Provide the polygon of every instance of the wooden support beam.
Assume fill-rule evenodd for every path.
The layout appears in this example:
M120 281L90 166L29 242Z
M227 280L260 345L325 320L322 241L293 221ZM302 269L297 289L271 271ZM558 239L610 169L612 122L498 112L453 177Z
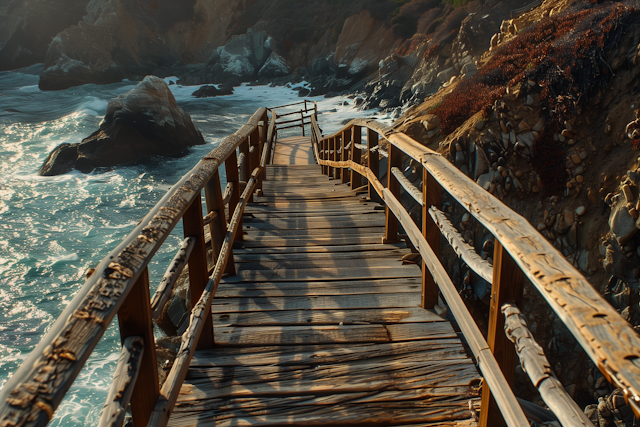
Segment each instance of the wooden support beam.
M192 237L186 237L177 253L167 269L151 301L151 307L153 318L157 319L160 315L166 303L169 299L176 281L182 272L190 256L196 241L196 239Z
M349 155L350 151L347 147L351 141L351 137L352 133L351 129L345 129L342 134L342 142L341 147L342 145L341 154L341 161L349 161ZM343 183L347 183L350 178L349 170L345 169L341 169L341 178Z
M423 168L423 185L422 191L423 195L422 214L422 232L429 245L439 259L440 254L440 230L427 211L431 206L440 207L441 203L442 188L427 170ZM429 269L423 259L422 266L422 307L432 309L438 302L438 288Z
M214 257L213 262L217 260L218 255L222 246L223 241L227 231L227 224L225 210L225 205L223 200L219 173L218 170L205 186L205 195L207 212L217 212L217 218L212 221L209 225L210 229L212 252ZM231 258L232 262L227 263L225 273L235 275L235 264L233 261L233 253L231 253ZM207 269L208 272L208 264Z
M392 172L392 167L401 167L402 161L402 153L399 149L392 145L389 145L389 154L387 176L387 187L396 199L399 197L400 185L397 179ZM393 243L399 241L398 233L399 227L398 219L387 205L385 208L386 220L385 231L385 235L383 239L383 243Z
M332 150L331 157L333 161L340 161L340 159L338 155L339 144L340 138L339 136L335 136L331 139L331 143L330 150ZM340 169L338 168L331 168L332 175L334 179L338 179L339 177Z
M228 207L229 212L233 212L238 203L242 189L240 187L240 180L239 171L236 166L236 152L234 151L225 162L225 169L227 181L233 185ZM242 240L243 238L242 232L240 232L235 236L236 240ZM241 223L239 229L242 230L242 219L240 219Z
M133 423L135 427L146 426L159 396L159 384L152 316L150 302L149 280L148 269L145 268L128 295L118 312L118 320L121 340L124 345L127 338L134 336L141 336L145 344L145 350L142 356L142 362L138 377L131 396L131 407ZM200 212L200 221L202 216Z
M362 130L361 126L354 126L353 129L352 141L351 152L351 160L360 165L361 159L361 150L359 147L355 147L361 143L362 134ZM352 169L350 178L351 186L352 190L357 188L362 185L362 180L360 175Z
M124 340L120 356L113 377L113 381L109 390L99 423L97 427L121 427L123 423L137 379L144 352L144 339L140 336L130 336Z
M529 376L533 385L538 389L543 400L558 419L563 427L594 427L589 419L566 391L563 386L553 373L542 348L535 340L517 306L513 304L504 304L501 309L505 317L505 334L514 345L523 369Z
M522 304L522 295L524 276L521 270L499 241L497 238L494 245L493 281L491 295L487 342L510 387L514 386L515 369L517 362L517 356L514 348L507 336L503 333L505 321L500 308L507 303L512 303L517 306ZM482 408L478 427L492 427L507 426L501 414L488 386L482 386Z
M259 149L260 130L257 126L256 128L249 138L250 145L249 162L249 174L256 168L259 166L260 162L261 151ZM249 197L249 203L253 202L253 193Z
M249 167L249 136L239 145L239 154L238 159L240 178L241 181L248 182L251 171Z
M198 194L183 216L183 225L185 237L194 237L196 241L188 263L189 267L190 295L190 301L192 308L197 303L208 282L208 266L206 256L206 249L204 235L204 227L202 219L202 209L201 196ZM212 319L210 313L207 313L205 321L207 325L198 342L198 348L203 349L212 348L214 343ZM217 226L211 228L217 231ZM214 176L218 176L217 170ZM213 234L212 236L212 246L213 244Z
M374 176L379 177L379 157L377 151L372 151L372 149L378 145L379 139L378 133L372 129L367 128L367 148L368 166L371 170ZM382 200L369 181L369 197L372 201L381 202Z

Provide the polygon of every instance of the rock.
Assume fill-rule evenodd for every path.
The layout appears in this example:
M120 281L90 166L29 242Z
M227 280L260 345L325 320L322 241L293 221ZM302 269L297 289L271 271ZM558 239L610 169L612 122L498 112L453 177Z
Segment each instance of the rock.
M486 121L484 120L477 120L475 124L475 129L479 131L483 129L486 123Z
M609 219L609 225L611 232L616 239L619 245L622 246L633 237L638 229L634 220L626 208L625 203L619 202L612 207Z
M574 223L574 214L571 210L565 209L563 214L564 220L564 228L570 228Z
M580 164L582 160L579 155L575 154L570 157L570 158L572 162L576 165Z
M598 203L598 194L596 190L594 189L589 189L588 194L588 198L591 204L593 205L597 205Z
M457 72L453 66L442 71L437 74L436 78L441 84L450 81L452 77L454 77L457 73Z
M223 86L219 89L214 86L203 86L191 94L197 98L212 97L224 95L228 95L233 94L233 88L228 86Z
M564 129L561 134L563 136L568 139L570 139L574 138L574 136L572 132L567 129Z
M430 115L432 116L427 116L427 117L423 122L424 125L428 132L429 131L436 129L440 124L440 119L439 117L435 115Z
M285 76L291 74L291 68L287 65L285 59L273 52L272 52L264 64L260 69L258 73L258 77L265 77L269 78Z
M174 157L184 155L190 146L205 144L204 137L192 122L191 117L179 107L165 82L158 77L148 76L132 90L111 101L107 108L107 112L98 130L78 144L63 144L52 151L39 171L40 175L49 176L67 173L73 168L87 173L96 168L130 163L151 155L158 155Z
M580 207L576 208L575 212L578 216L582 216L586 211L586 210L585 206L578 206Z
M522 133L518 135L517 136L517 140L525 144L531 149L533 146L534 140L535 140L534 136L532 132L525 132L527 133Z
M531 95L527 95L525 104L528 106L532 106L534 104L534 100L532 96Z

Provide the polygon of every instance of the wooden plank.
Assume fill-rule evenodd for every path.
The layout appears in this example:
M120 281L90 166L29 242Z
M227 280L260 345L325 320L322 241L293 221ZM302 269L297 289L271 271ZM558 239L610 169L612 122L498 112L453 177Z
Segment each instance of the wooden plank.
M323 217L290 218L285 219L269 217L262 219L245 217L244 225L249 228L264 230L290 229L314 229L331 227L331 229L339 229L357 227L377 227L384 226L385 219L383 213L364 215L353 215L337 217L332 217L331 220Z
M239 266L239 271L256 271L269 270L278 272L278 270L289 269L300 270L305 269L346 268L344 267L363 269L374 267L398 267L404 265L399 257L394 258L337 259L315 260L304 260L290 261L286 260L272 261L266 260L262 261L246 262ZM417 265L411 263L405 265Z
M381 342L390 342L385 326L380 325L372 325L320 326L305 326L259 327L219 327L214 331L216 343L220 345L241 345L245 346L268 345L313 344L328 343Z
M376 250L353 252L336 252L314 253L294 253L272 254L248 254L236 255L235 259L236 263L262 261L275 261L284 260L288 261L307 260L324 260L328 259L337 260L355 259L376 258L393 258L397 259L412 252L407 249L397 249L395 250Z
M354 344L346 347L341 344L294 346L283 347L279 346L244 348L223 348L212 350L197 350L192 361L192 367L223 366L302 365L309 364L313 365L322 364L355 362L359 363L364 360L377 360L382 357L407 355L413 353L423 355L425 360L438 360L440 357L429 357L434 353L454 351L458 354L463 354L464 350L459 340L455 339L445 339L423 340L377 344Z
M287 269L272 271L261 270L259 271L239 271L236 276L229 276L225 282L229 283L233 280L258 281L289 281L312 280L347 280L358 279L414 277L421 277L421 272L417 265L399 265L395 267L368 267L357 269L344 267L340 268L314 269L315 268L303 269Z
M384 232L384 226L374 226L352 227L341 229L311 228L295 229L259 229L248 226L244 229L245 240L250 240L256 238L266 238L271 237L276 238L299 239L304 238L306 239L318 237L322 237L327 238L333 235L341 237L352 236L350 235L362 236L370 234L382 235Z
M278 247L305 246L348 245L354 245L373 244L380 242L382 235L377 233L375 234L338 237L327 237L311 236L303 238L299 238L263 237L259 237L245 236L243 241L234 243L234 248Z
M312 310L304 311L298 310L276 311L268 311L237 313L216 313L213 317L214 325L219 326L283 326L316 324L336 324L343 323L344 325L370 323L406 323L443 321L444 320L431 311L415 307L408 308L396 308L390 309L386 308L335 310Z
M320 253L349 252L353 251L357 252L362 251L369 251L395 249L404 247L404 244L355 244L351 245L327 245L288 247L250 247L238 249L233 253L240 254L274 254L297 253Z
M172 424L174 427L196 425L204 427L282 426L306 426L311 425L334 426L357 425L395 425L399 423L414 423L418 422L422 425L457 425L459 424L440 423L444 420L472 420L472 414L468 407L468 402L449 402L446 407L440 407L445 402L404 402L401 407L391 407L387 404L382 403L336 406L331 409L325 409L322 405L316 408L302 407L297 411L290 413L276 413L272 414L268 411L246 414L242 414L237 417L214 411L207 411L191 416L184 416L181 424ZM175 422L181 421L177 418Z
M329 296L314 296L279 298L260 297L252 298L230 298L214 299L212 305L212 313L242 312L268 310L302 310L349 309L372 308L415 307L419 306L420 294L400 293L398 294L374 295L346 295L336 298Z
M254 218L258 219L271 218L277 219L284 218L313 218L321 216L324 217L345 217L349 218L354 215L362 216L365 220L369 215L376 216L381 212L384 213L383 209L377 209L373 210L367 206L347 209L319 209L311 210L291 211L288 209L276 209L256 211L254 210L246 212L244 218Z
M389 289L387 293L395 293L399 287L405 287L409 289L419 290L420 280L417 278L393 278L389 279L360 280L338 281L320 281L280 282L234 282L226 283L224 278L219 287L219 291L229 291L242 292L278 290L284 292L307 291L311 292L327 290L327 292L343 293L351 293L350 289L374 288L379 287Z

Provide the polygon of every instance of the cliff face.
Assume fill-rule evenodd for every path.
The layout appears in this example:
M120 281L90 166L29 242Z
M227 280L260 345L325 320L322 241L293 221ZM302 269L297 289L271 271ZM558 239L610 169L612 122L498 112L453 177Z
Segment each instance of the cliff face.
M0 3L0 71L20 68L44 61L47 48L51 40L56 34L79 21L85 13L88 0L6 0Z
M150 74L160 67L169 66L178 61L187 62L204 61L215 47L227 38L227 29L234 16L234 3L221 0L195 0L183 2L175 2L168 0L93 0L87 7L87 14L81 22L64 30L55 37L49 46L39 87L46 90L61 89L84 83L106 83L118 81L125 77Z

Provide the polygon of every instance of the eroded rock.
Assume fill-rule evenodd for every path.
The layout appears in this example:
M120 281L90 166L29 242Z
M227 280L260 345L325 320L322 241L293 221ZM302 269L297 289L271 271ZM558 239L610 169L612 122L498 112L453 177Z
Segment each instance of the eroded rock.
M110 102L105 116L98 130L78 144L63 144L52 151L39 171L39 175L50 176L66 173L75 168L86 173L96 168L130 163L151 155L157 155L175 157L184 155L190 146L205 144L203 136L193 123L190 116L179 107L165 82L158 77L148 76L132 90Z

